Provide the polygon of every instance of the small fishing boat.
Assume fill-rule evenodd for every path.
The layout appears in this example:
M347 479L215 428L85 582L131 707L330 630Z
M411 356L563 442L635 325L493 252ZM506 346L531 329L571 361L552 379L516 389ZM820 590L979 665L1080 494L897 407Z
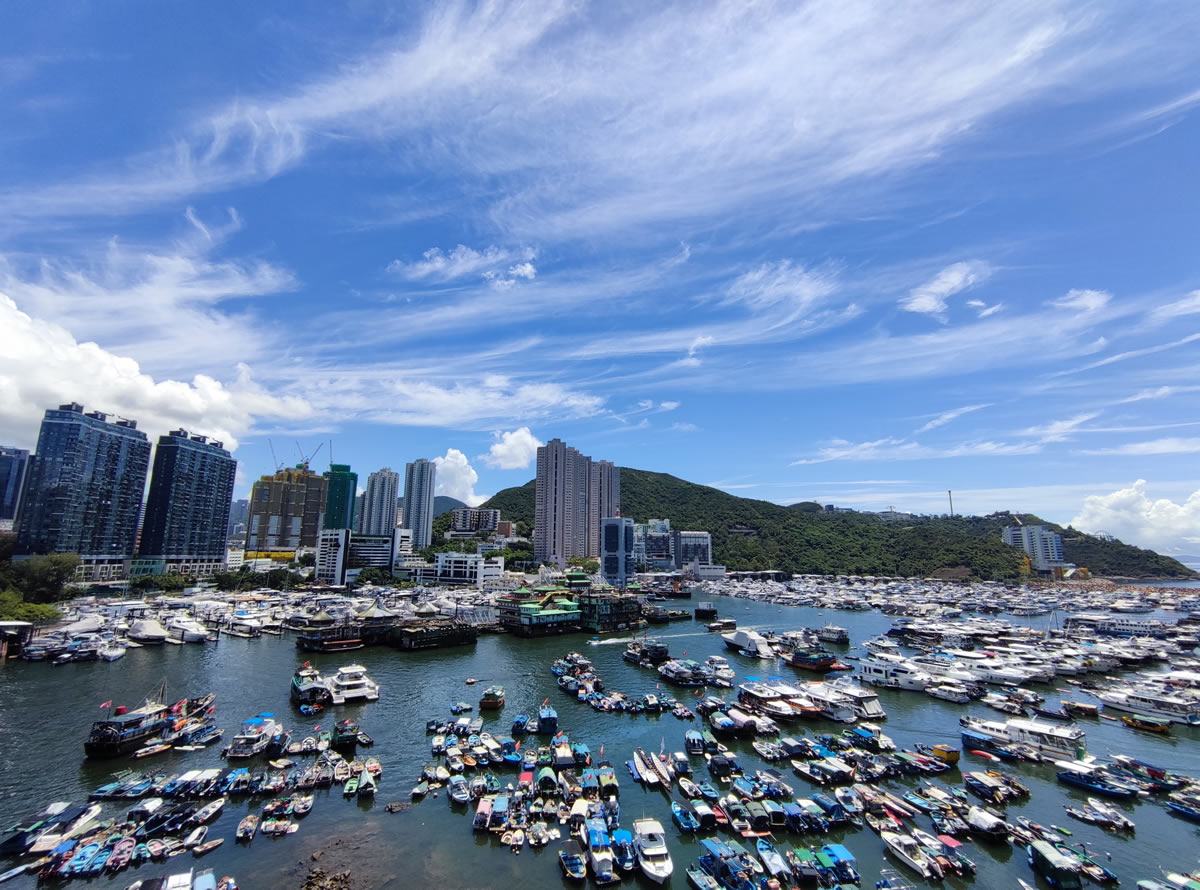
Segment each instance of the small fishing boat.
M574 843L565 843L560 849L558 855L560 866L565 877L572 880L583 881L587 879L587 867L586 862Z
M1120 719L1126 726L1143 731L1161 734L1166 734L1170 732L1171 721L1142 715L1134 714L1130 715L1122 715Z
M208 841L193 848L193 855L198 857L203 855L220 846L224 843L224 838L218 838Z
M253 813L243 818L239 823L236 835L236 840L250 842L259 828L259 817Z

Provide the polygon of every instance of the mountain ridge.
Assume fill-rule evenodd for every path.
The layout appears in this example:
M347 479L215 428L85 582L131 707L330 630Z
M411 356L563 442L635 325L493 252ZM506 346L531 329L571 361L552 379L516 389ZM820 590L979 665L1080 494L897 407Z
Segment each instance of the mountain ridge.
M714 561L732 570L777 569L794 573L966 577L988 580L1016 580L1021 577L1022 552L1003 543L1000 537L1003 526L1014 522L1013 514L999 513L985 517L923 518L890 522L868 513L824 513L819 505L807 501L787 506L738 496L661 473L621 467L622 513L627 516L671 519L672 528L706 530L712 534ZM1108 541L1025 514L1015 514L1022 522L1042 524L1063 535L1065 560L1087 567L1094 575L1133 578L1195 578L1199 575L1172 558L1116 541ZM535 480L498 492L480 506L499 508L503 518L533 525Z

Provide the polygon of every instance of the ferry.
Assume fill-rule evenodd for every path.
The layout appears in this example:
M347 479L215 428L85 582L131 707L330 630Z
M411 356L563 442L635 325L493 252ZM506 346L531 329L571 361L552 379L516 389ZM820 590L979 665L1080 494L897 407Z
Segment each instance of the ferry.
M1016 718L1002 722L982 719L964 715L959 721L961 725L974 732L984 735L1004 744L1021 744L1031 746L1040 754L1080 759L1086 756L1086 734L1076 727L1067 725L1043 723L1028 719Z
M1098 692L1097 696L1107 708L1139 715L1161 718L1172 722L1194 726L1200 725L1200 704L1180 696L1163 692L1130 689L1126 691L1113 690Z
M499 686L490 686L484 691L479 704L481 710L498 710L504 707L505 701L505 693L503 687Z

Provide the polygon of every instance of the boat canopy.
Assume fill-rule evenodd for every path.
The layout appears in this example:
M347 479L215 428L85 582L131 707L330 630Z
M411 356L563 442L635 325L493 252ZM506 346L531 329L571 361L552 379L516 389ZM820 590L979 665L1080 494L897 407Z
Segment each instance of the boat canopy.
M711 854L721 859L732 857L735 853L729 846L722 841L709 838L701 839L701 845Z
M823 849L833 858L838 862L852 864L855 862L855 857L843 844L826 844Z

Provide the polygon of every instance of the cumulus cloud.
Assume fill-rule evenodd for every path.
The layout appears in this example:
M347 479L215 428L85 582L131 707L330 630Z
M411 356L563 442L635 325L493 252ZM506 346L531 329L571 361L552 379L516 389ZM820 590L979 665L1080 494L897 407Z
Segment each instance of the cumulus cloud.
M966 290L987 279L991 273L991 267L985 262L978 260L971 260L952 264L944 268L928 281L910 291L909 296L899 302L901 307L907 311L937 316L942 316L948 307L947 300L951 297Z
M236 378L227 384L206 375L196 375L191 381L157 380L142 371L136 360L107 351L92 341L80 343L62 326L35 318L19 310L14 300L0 293L0 330L4 331L4 348L0 352L0 439L24 445L33 445L44 410L74 400L87 408L119 414L139 422L139 428L153 436L181 426L194 432L214 436L232 448L260 417L293 420L310 417L314 410L304 398L272 395L255 382L247 365L239 365Z
M1180 504L1167 499L1152 499L1147 493L1147 482L1139 478L1129 487L1117 490L1109 494L1087 497L1071 524L1078 529L1092 533L1104 531L1128 543L1170 553L1195 552L1194 548L1200 543L1200 491L1193 492L1184 503Z
M478 475L462 451L449 447L445 455L433 458L437 468L436 493L455 498L470 506L477 506L488 498L487 496L475 494L474 487L478 480Z
M533 435L529 427L525 426L512 431L493 433L496 440L491 446L487 455L482 458L485 464L493 468L509 470L527 468L536 457L538 447L544 444Z

